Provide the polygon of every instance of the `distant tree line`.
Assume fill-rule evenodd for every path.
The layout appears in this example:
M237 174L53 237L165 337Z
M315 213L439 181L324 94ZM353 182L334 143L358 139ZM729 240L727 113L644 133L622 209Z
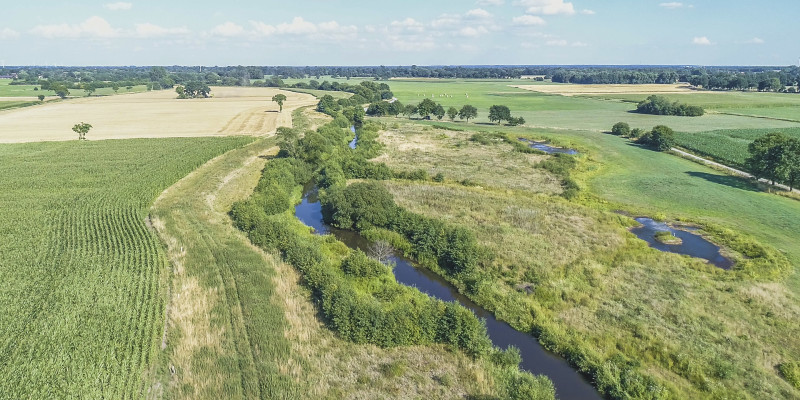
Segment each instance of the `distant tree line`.
M497 79L516 79L526 75L542 76L554 82L584 84L673 84L679 82L686 82L699 88L710 90L754 90L796 93L800 77L800 67L687 67L665 66L415 66L364 66L342 67L324 66L306 67L270 66L239 66L219 67L181 66L157 67L11 67L0 69L0 75L16 74L17 78L11 84L38 84L43 80L82 84L88 82L122 83L147 84L152 88L169 88L192 81L200 81L212 86L260 86L285 87L284 79L313 79L319 81L324 75L339 78L362 77L384 80L395 78Z
M685 116L702 116L705 112L703 108L698 106L691 106L677 102L670 102L667 98L656 95L651 95L637 105L636 112L640 113L656 115Z
M416 114L422 119L432 119L432 116L441 121L446 116L452 121L459 118L468 122L478 116L478 109L471 105L464 105L460 109L452 106L446 110L441 104L425 97L420 103L403 105L396 100L390 102L382 101L372 103L367 107L366 115L379 117L386 116L397 116L401 114L410 118ZM505 121L511 126L523 125L527 121L522 117L513 117L509 108L503 105L494 105L490 107L488 117L491 122L501 123Z

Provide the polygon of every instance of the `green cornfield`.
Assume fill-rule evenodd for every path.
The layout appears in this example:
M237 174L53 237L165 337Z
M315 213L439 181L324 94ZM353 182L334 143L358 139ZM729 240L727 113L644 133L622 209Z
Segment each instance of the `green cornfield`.
M158 238L147 226L148 207L163 190L214 156L249 142L250 138L186 138L56 142L0 145L0 299L0 398L141 398L146 390L143 377L159 347L164 326L165 273L169 265Z
M679 146L690 150L696 153L710 157L727 165L743 168L749 155L748 148L749 144L757 138L771 132L781 132L793 137L800 138L800 128L785 128L783 129L737 129L690 133L684 132L676 132L676 139Z

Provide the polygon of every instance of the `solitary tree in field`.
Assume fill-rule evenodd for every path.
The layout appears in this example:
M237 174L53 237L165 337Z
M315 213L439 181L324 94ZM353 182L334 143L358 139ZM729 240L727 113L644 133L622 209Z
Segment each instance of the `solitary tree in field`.
M45 98L45 96L43 95L38 95L38 100L41 102L43 102Z
M77 133L79 137L77 138L80 140L86 140L86 135L92 127L93 126L87 123L82 122L73 126L72 130Z
M456 120L455 119L458 115L458 109L455 109L457 108L451 106L447 111L448 118L452 121Z
M114 84L112 87L112 89L115 93L115 94L119 92L120 86L118 84Z
M280 94L277 94L272 97L272 101L276 102L279 106L279 112L282 112L282 109L284 101L288 98L283 94L278 93Z
M477 116L477 108L471 105L464 105L459 112L459 118L466 120L467 122L472 118L476 118Z

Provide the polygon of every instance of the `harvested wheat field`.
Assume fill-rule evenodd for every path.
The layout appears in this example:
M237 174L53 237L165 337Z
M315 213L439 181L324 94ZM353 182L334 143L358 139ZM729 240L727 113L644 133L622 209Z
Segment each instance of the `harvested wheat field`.
M69 140L76 139L77 135L71 129L73 125L80 122L86 122L94 126L87 136L88 140L109 139L237 135L261 135L272 131L281 125L291 126L291 113L295 108L316 104L316 99L312 95L281 91L269 88L212 87L212 98L178 100L173 90L156 91L136 94L74 99L0 113L0 143ZM271 101L272 96L280 92L286 95L283 112L279 114L277 103Z
M695 91L691 86L685 83L677 84L612 84L590 85L575 84L529 85L513 85L513 87L542 93L568 96L587 95L622 94L659 94L682 93L690 93Z

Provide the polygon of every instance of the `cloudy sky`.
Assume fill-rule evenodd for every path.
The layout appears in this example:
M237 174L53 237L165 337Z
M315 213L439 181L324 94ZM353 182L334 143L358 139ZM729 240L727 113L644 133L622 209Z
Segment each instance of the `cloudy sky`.
M797 64L800 54L799 28L800 0L699 0L693 1L607 0L377 0L212 1L195 0L63 1L43 0L39 1L4 1L0 9L0 60L7 65L375 65L509 64L632 64L783 65Z

